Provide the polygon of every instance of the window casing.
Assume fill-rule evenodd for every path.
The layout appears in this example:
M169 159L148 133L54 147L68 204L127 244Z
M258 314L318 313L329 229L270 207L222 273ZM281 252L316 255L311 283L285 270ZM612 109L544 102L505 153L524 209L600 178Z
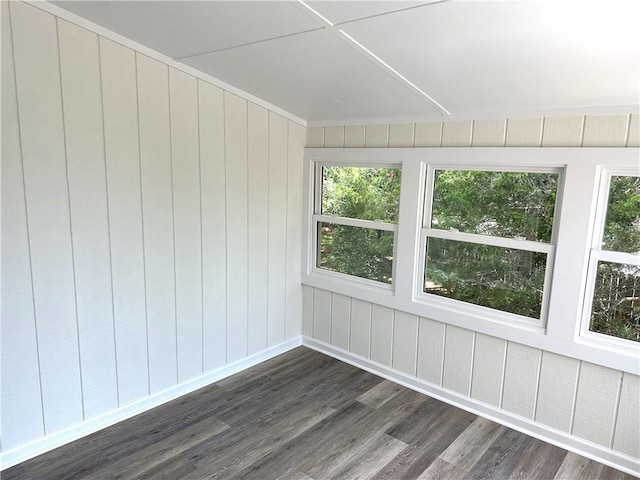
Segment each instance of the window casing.
M447 324L638 375L640 371L640 345L629 341L611 342L609 337L586 332L582 329L585 306L589 301L588 283L598 202L598 192L603 172L640 173L638 148L486 148L454 148L306 149L303 222L303 284L337 293ZM450 232L446 230L432 232L429 200L433 189L431 176L434 171L469 168L486 171L543 172L558 174L558 189L551 237L543 242L508 238L482 239L486 243L498 243L500 247L521 246L520 250L542 250L546 256L544 299L540 319L523 317L510 313L424 293L425 243L430 234L450 240L467 240L466 231ZM318 269L315 263L317 244L316 178L318 165L401 166L402 174L398 222L395 226L393 286Z
M554 252L554 215L561 190L562 170L548 168L501 166L455 165L444 168L429 166L425 186L425 203L421 236L420 263L424 268L424 275L420 277L420 285L416 286L417 296L421 301L465 302L469 308L474 308L507 321L521 322L535 326L544 326L546 318ZM506 179L508 183L515 178L519 178L519 184L534 183L533 179L540 179L551 185L551 189L543 194L545 201L550 204L545 233L539 233L523 224L533 218L533 212L503 226L489 215L484 214L470 225L463 226L469 218L457 217L456 228L442 228L438 218L446 217L446 213L437 205L440 200L444 201L443 195L438 195L439 175L451 174L449 184L458 184L457 188L473 185L478 190L465 199L458 199L459 195L452 195L457 203L472 203L476 205L464 205L463 212L478 204L489 204L496 200L502 203L505 211L513 210L514 215L504 214L505 219L515 217L516 211L531 206L509 204L527 198L521 193L522 199L506 198L496 199L492 191L476 192L483 187L475 184L480 175L488 180L484 188L498 190L500 181ZM442 294L437 292L437 280L430 271L442 272L445 278L452 271L442 269L465 263L465 257L481 257L468 263L474 267L465 280L451 283L460 286L476 285L468 295ZM448 246L452 250L448 255L453 257L448 261L437 258L439 253ZM461 175L473 175L465 181L451 182L451 176L455 179ZM496 304L499 292L507 297L503 303ZM481 207L477 211L485 210L489 211L491 207ZM436 294L443 299L432 298ZM480 277L471 282L473 276ZM520 274L514 270L523 270Z
M603 331L599 328L594 328L593 322L596 316L609 317L632 316L628 319L634 326L631 333L637 335L640 323L640 242L637 238L625 245L606 239L608 216L609 210L613 207L611 191L612 183L617 181L632 180L640 177L640 169L606 168L601 170L599 192L589 259L583 315L579 334L588 341L606 343L622 348L637 348L633 341L625 338L621 333ZM640 228L640 225L634 225L635 228ZM626 208L634 208L635 204ZM640 211L636 214L640 218ZM634 223L638 222L637 217Z
M313 212L314 272L361 283L376 288L393 289L395 248L399 197L399 181L402 172L398 164L380 164L372 165L323 163L317 162L314 167L314 199ZM372 185L372 180L382 180L382 185ZM386 195L377 194L386 189L393 190ZM348 190L343 195L337 192Z

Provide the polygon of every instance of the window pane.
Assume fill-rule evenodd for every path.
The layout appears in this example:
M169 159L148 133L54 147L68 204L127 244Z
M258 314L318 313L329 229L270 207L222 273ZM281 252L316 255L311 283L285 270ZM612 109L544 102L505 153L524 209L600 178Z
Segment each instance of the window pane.
M397 223L398 214L400 185L400 169L394 168L335 167L324 166L323 170L322 189L322 214L367 220Z
M602 249L624 252L640 252L640 177L628 176L614 176L611 180L603 240Z
M528 317L540 319L546 263L546 254L464 242L434 238L428 238L426 270L424 289L425 292Z
M437 170L435 174L431 227L441 229L455 229L462 232L502 237L521 237L533 241L550 242L558 182L558 175L549 173L502 172L450 170Z
M598 262L593 303L589 329L594 332L635 341L640 341L640 266L607 262Z
M319 243L320 247L318 267L367 279L388 283L392 282L393 243L394 239L393 232L327 223L319 223Z

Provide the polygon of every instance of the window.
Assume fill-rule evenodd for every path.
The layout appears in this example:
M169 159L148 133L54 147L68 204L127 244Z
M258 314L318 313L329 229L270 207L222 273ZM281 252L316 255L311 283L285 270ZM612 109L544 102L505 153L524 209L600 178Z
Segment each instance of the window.
M316 189L317 193L313 219L316 227L316 267L324 270L357 277L364 279L392 285L393 278L394 241L398 218L400 187L400 169L384 167L335 166L318 164L316 168Z
M548 279L551 266L554 217L559 175L558 171L496 171L456 169L431 169L427 182L427 205L423 231L425 254L425 272L422 290L426 294L439 296L501 311L538 321L544 317Z
M583 331L590 332L615 338L640 342L640 177L616 172L605 172L602 183L599 218L596 228L589 266L588 292Z

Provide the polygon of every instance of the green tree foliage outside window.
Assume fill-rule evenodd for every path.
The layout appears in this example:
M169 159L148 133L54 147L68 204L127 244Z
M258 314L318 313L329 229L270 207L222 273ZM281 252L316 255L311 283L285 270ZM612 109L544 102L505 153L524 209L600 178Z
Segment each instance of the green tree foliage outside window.
M534 241L550 242L552 229L559 175L552 173L507 172L455 170L436 171L434 188L431 227L441 229L455 229L462 232L504 237L520 237Z
M442 170L435 173L431 223L432 228L499 237L516 238L549 243L551 240L558 182L558 175L554 173L477 171L464 170ZM453 240L428 238L424 292L534 318L540 318L546 267L546 254Z
M598 262L589 329L595 332L633 341L640 342L640 266L607 262ZM603 250L631 253L640 252L640 176L613 176L611 180L602 244Z
M334 167L324 166L322 173L322 197L321 214L326 215L397 224L400 192L400 169L394 168L348 167ZM394 232L370 228L357 227L326 222L318 225L319 246L318 267L367 279L392 284Z

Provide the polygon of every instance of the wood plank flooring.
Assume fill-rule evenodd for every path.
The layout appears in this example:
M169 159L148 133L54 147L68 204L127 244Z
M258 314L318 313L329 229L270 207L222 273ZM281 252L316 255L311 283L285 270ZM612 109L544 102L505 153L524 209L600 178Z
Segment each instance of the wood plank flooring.
M585 479L629 479L633 477L451 406L304 347L300 347L271 360L145 413L11 468L2 473L2 480L35 479L259 479L323 480L328 479Z

